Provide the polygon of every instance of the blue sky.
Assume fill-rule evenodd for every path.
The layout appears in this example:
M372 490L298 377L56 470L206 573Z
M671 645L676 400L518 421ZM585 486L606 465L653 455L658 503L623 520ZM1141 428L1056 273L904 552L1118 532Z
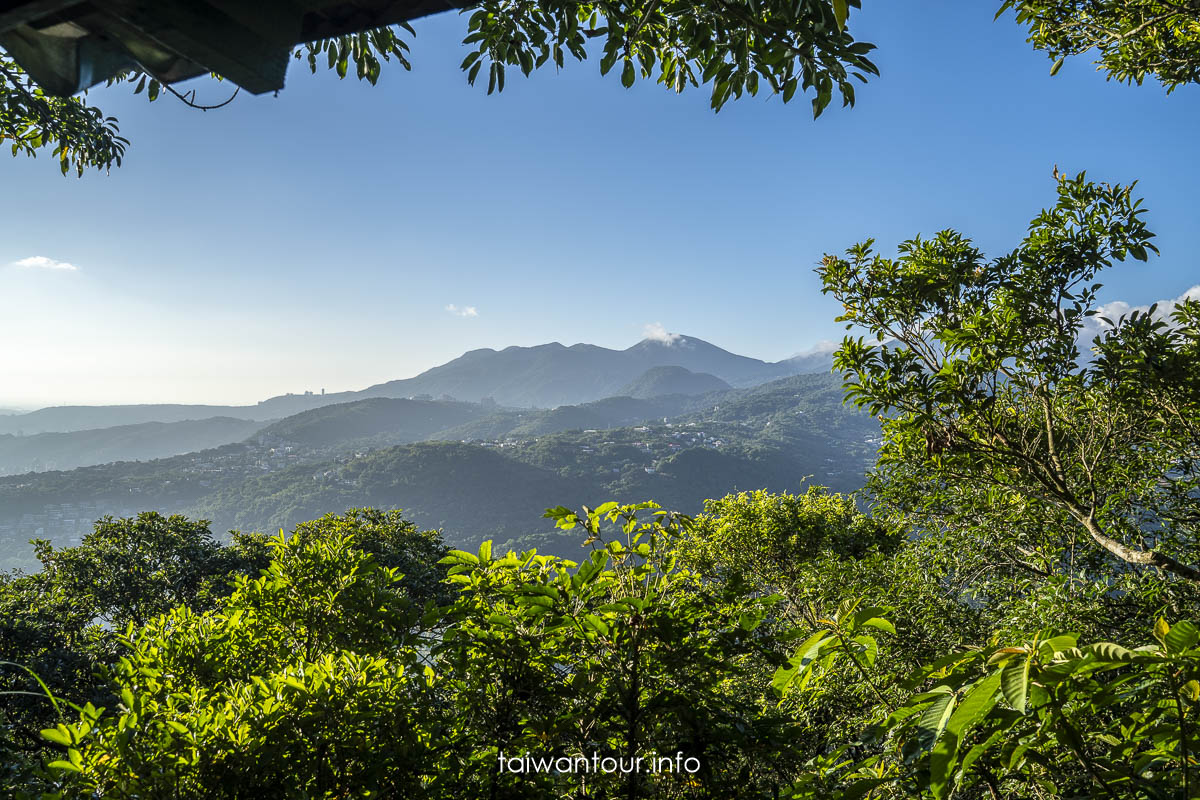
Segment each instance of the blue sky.
M561 341L627 347L655 324L752 356L775 361L842 333L812 271L822 255L874 236L885 253L913 234L957 227L994 255L1017 243L1030 218L1053 198L1052 166L1110 181L1138 179L1163 256L1146 265L1121 265L1106 276L1105 299L1137 305L1178 296L1200 281L1200 225L1196 225L1200 91L1108 83L1086 60L1069 62L1055 78L1010 18L993 22L989 3L936 2L872 3L851 19L856 36L875 43L883 76L860 88L855 109L831 108L815 122L801 97L789 105L763 96L736 101L714 116L704 89L677 96L647 82L624 91L615 75L600 77L596 60L510 79L503 94L489 97L459 72L466 18L450 13L418 23L411 71L389 69L376 87L295 66L280 96L240 97L224 109L201 114L166 97L151 105L125 87L92 91L90 100L118 118L131 143L125 165L109 174L61 179L51 158L0 160L0 406L135 402L251 402L288 391L353 389L419 372L471 349ZM199 81L201 100L223 100L227 87ZM77 267L51 270L35 256Z

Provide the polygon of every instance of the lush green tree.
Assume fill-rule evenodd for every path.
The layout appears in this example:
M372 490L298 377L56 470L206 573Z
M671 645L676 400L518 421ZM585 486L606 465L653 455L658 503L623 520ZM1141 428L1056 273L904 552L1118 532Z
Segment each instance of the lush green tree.
M1185 620L1172 625L1160 618L1153 627L1155 642L1132 649L1108 641L1081 645L1077 634L1041 634L1008 641L994 637L983 646L949 654L914 671L902 685L909 695L902 703L880 703L878 723L862 731L856 748L844 746L812 762L789 794L796 799L907 798L1093 797L1114 800L1152 800L1196 797L1199 775L1195 758L1200 738L1195 719L1200 707L1200 629ZM824 658L828 661L853 656L843 644L826 634ZM797 685L789 670L802 674L820 662L812 659L780 672L787 692ZM874 624L886 630L890 622L880 617Z
M160 615L174 612L200 614L225 604L237 579L252 579L274 565L272 540L261 534L231 533L229 543L221 544L211 535L206 522L148 512L128 519L103 518L78 546L57 549L42 540L34 545L43 570L32 575L0 574L0 658L11 663L0 667L0 713L5 716L3 748L26 758L44 748L37 731L56 720L54 706L46 699L45 692L69 702L111 706L115 699L103 670L114 662L121 645L117 635L131 625L141 628ZM299 526L293 537L299 546L355 538L357 549L383 566L406 570L400 587L417 606L446 601L449 594L439 562L446 552L437 531L422 531L395 511L352 509L343 515L330 514ZM297 604L304 610L319 608L308 602Z
M889 606L890 636L855 654L855 659L841 659L836 668L821 668L821 680L807 687L813 673L804 671L806 691L789 693L783 704L802 728L795 745L812 758L855 739L874 718L882 697L900 698L895 688L908 672L954 648L976 641L988 632L989 608L977 600L969 601L949 586L945 566L924 540L909 540L904 528L884 524L859 510L853 497L811 487L801 495L743 492L707 502L694 527L683 534L679 547L681 561L709 582L723 585L730 594L779 595L763 625L776 634L775 660L795 656L807 665L803 652L793 653L792 637L813 638L802 652L825 640L824 648L846 643L862 633L854 625L879 614L859 607L862 597ZM774 670L774 659L764 658L760 663L764 679ZM862 666L871 667L871 680L864 680ZM817 636L823 631L828 635L839 630L841 638Z
M540 797L562 794L613 798L767 796L791 783L800 764L796 724L778 704L769 683L781 651L775 630L762 624L778 597L746 597L710 585L680 564L675 546L692 521L654 507L607 505L595 510L549 512L564 531L582 529L594 552L580 563L530 553L495 557L488 542L475 553L452 551L444 560L455 599L443 609L421 608L405 590L401 576L358 547L356 534L333 531L271 540L271 564L258 579L240 575L233 593L206 612L179 607L121 635L119 657L112 662L113 700L106 708L81 703L76 714L43 732L57 751L47 766L60 785L47 796L169 797ZM591 766L570 772L530 771L523 758L585 758ZM640 772L606 768L591 755L644 762Z
M51 767L65 777L62 796L149 797L333 797L351 787L358 796L413 796L419 780L422 727L414 724L423 676L416 669L421 610L404 591L398 571L378 565L371 555L354 547L353 535L326 535L273 539L271 564L257 579L239 575L233 594L216 609L199 614L182 605L139 628L131 625L120 638L123 652L111 669L119 700L107 712L87 703L74 721L47 730L44 735L63 750Z
M903 242L895 259L875 254L871 241L851 248L844 259L828 255L819 271L826 289L845 305L841 320L866 329L876 341L848 337L834 358L853 401L887 417L875 485L880 497L927 533L950 531L970 534L961 547L1033 576L1082 575L1109 582L1127 574L1161 574L1191 583L1200 581L1196 535L1200 426L1200 303L1184 300L1165 321L1151 312L1105 322L1089 356L1082 353L1080 340L1096 311L1097 273L1128 256L1143 262L1154 248L1132 188L1092 183L1082 176L1057 176L1058 204L1035 217L1023 242L1008 254L989 260L961 234L951 231Z
M902 531L887 528L857 509L853 497L829 492L815 485L799 495L763 491L742 492L707 501L693 531L682 542L681 551L685 560L698 572L761 592L788 595L807 575L813 561L827 554L835 558L860 559L875 551L893 552L903 537Z
M143 512L135 518L115 519L109 516L97 521L93 530L76 546L56 549L45 540L34 541L35 554L42 565L42 579L51 583L96 622L119 629L130 623L141 626L151 618L180 605L210 607L214 597L226 593L231 571L237 566L233 558L235 551L224 548L213 537L205 520L193 521L177 515L166 517L156 512Z
M446 778L467 796L514 797L580 796L613 798L768 796L796 766L796 725L777 709L763 674L762 653L775 654L770 631L760 625L777 598L753 598L709 586L679 562L675 546L692 521L650 505L622 506L613 503L576 513L560 506L548 512L565 531L581 529L594 550L580 563L528 553L494 558L487 544L476 554L454 551L448 559L462 594L448 612L449 627L435 652L454 704L454 726L446 733L457 746L456 770ZM642 770L515 773L498 759L505 757L578 758L645 759ZM674 768L654 770L649 767L654 757L671 758ZM696 759L683 770L675 756Z
M1012 9L1018 22L1029 29L1028 41L1054 59L1052 74L1057 72L1066 58L1096 50L1099 55L1097 67L1119 81L1141 83L1147 77L1155 78L1170 91L1183 85L1200 82L1200 5L1188 0L1125 0L1118 2L1094 0L1005 0L997 16Z
M90 616L67 594L41 576L16 576L3 573L0 577L0 765L0 796L22 782L45 748L38 731L57 720L56 708L47 698L43 686L58 695L97 700L107 696L106 688L94 675L98 652L105 648L89 630Z
M371 555L380 566L397 570L402 577L402 586L409 597L421 604L432 602L447 603L453 595L445 581L446 566L439 564L448 551L439 531L420 530L416 524L404 518L402 510L381 511L373 508L355 508L341 514L327 514L321 518L297 525L292 536L300 543L326 538L352 537L355 547Z
M697 521L644 504L546 512L567 535L577 532L592 552L580 562L535 554L451 551L441 559L451 602L439 608L418 596L425 586L380 563L412 543L425 557L446 552L397 515L364 510L323 518L265 543L270 564L255 577L239 573L231 592L202 612L181 605L121 634L104 671L111 682L103 705L81 698L41 732L51 750L40 779L27 759L2 776L10 793L32 797L452 797L793 798L1103 797L1126 800L1193 796L1197 783L1200 633L1187 621L1154 625L1155 643L1133 649L1102 641L1089 645L1057 623L1031 634L1005 630L982 636L972 606L1004 605L1019 623L1035 616L1006 596L965 598L939 569L937 536L911 540L859 511L851 499L813 488L801 496L742 493L711 502ZM596 767L597 759L668 758L675 768L636 772ZM966 621L957 640L929 622L941 612L950 627ZM779 611L800 598L805 608L793 616ZM0 745L10 747L14 729L6 724Z
M1162 613L1185 619L1200 610L1196 568L1200 442L1200 303L1188 301L1115 320L1096 318L1097 273L1130 256L1144 262L1154 247L1131 188L1057 175L1058 204L1035 217L1023 242L1008 254L990 260L954 230L901 243L897 259L877 255L870 241L825 259L819 271L826 288L845 306L841 320L865 329L872 337L847 337L834 359L850 399L880 415L885 437L870 488L878 517L915 534L888 561L912 582L892 583L896 608L858 612L853 602L807 626L814 631L776 678L785 694L826 694L817 705L836 697L839 660L853 663L881 689L868 713L879 721L813 759L794 789L795 797L1192 797L1197 789L1190 753L1196 753L1196 628L1188 622L1155 625L1156 644L1130 650L1099 638L1129 641ZM943 587L949 612L966 607L976 616L958 643L924 635L921 616L899 608L918 594L924 575ZM868 614L883 614L899 635L879 648L831 632L857 624ZM907 651L933 639L945 654L911 671ZM878 598L866 584L845 587Z
M568 59L584 60L598 51L601 73L616 70L623 85L629 88L639 77L653 80L678 93L688 86L711 85L711 107L719 110L729 99L758 93L761 87L790 101L797 92L812 93L813 114L818 116L838 92L845 105L854 104L854 80L864 81L878 70L867 57L874 45L854 40L847 27L850 9L860 7L861 0L765 0L748 5L709 0L701 3L660 0L651 3L554 0L517 4L497 0L463 3L467 32L463 42L472 48L461 66L472 84L486 72L489 93L503 90L508 67L526 74L547 64L561 69ZM63 172L119 166L127 143L118 133L116 122L78 98L63 100L46 97L19 67L0 52L0 141L11 141L14 153L34 154L40 147L53 147ZM352 71L360 78L375 84L386 60L410 68L404 34L416 35L408 24L306 43L296 48L294 56L315 71L326 65L343 78ZM185 96L136 69L115 80L130 83L153 101L165 90L195 105L194 91Z
M35 541L35 551L43 569L33 574L8 573L0 576L0 658L11 664L0 668L0 692L15 692L0 697L0 712L7 716L11 742L27 753L41 749L36 732L54 717L54 709L44 695L44 690L71 701L104 703L110 697L107 686L96 671L111 659L115 645L112 634L130 624L142 625L153 617L179 606L207 609L227 593L234 573L256 572L268 562L256 550L256 537L237 535L232 545L221 547L210 534L206 522L149 512L128 519L103 518L78 546L56 549L45 541Z

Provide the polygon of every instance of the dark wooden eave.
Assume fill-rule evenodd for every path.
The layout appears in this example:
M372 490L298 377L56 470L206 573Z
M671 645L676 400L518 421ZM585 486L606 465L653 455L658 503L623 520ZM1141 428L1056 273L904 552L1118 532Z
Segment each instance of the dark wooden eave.
M465 0L359 0L336 2L329 0L163 0L0 0L0 45L48 94L67 97L131 68L141 68L168 84L213 71L256 95L282 89L291 53L298 44L408 21L466 5Z

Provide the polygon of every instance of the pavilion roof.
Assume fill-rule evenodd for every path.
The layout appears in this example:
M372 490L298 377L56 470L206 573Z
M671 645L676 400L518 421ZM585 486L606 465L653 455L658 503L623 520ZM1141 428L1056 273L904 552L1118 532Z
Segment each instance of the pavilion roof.
M464 0L169 0L0 0L0 45L49 95L69 96L131 68L140 67L167 84L213 71L255 95L282 89L289 59L296 45L318 39L359 32L463 6Z

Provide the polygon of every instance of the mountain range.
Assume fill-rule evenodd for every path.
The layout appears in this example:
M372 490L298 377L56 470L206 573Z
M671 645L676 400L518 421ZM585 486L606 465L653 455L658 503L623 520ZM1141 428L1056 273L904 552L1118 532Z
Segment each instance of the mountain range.
M622 351L588 344L565 346L556 342L537 346L474 350L411 378L390 381L361 390L322 394L287 394L244 406L158 404L154 405L60 406L0 418L0 433L25 434L76 431L150 422L175 422L221 417L264 422L329 405L370 398L450 399L473 402L487 399L505 407L546 408L585 403L622 394L627 388L646 398L653 392L664 394L695 394L721 387L716 380L733 387L749 387L791 375L827 371L831 363L827 352L806 353L774 363L735 354L695 337L671 334L645 339ZM681 368L686 371L655 371L663 367ZM705 377L689 378L689 372Z
M736 355L694 337L668 336L647 339L625 350L563 344L476 350L418 375L352 392L282 395L249 406L153 405L56 407L0 418L0 477L0 521L0 567L32 567L29 541L36 537L69 544L85 536L96 518L156 510L212 520L214 530L288 528L303 519L356 506L402 507L419 524L442 528L451 542L470 544L483 539L559 548L559 538L539 539L549 529L540 515L549 504L654 498L667 506L695 514L706 499L744 488L798 489L806 477L844 491L857 488L874 458L879 428L875 419L843 403L841 381L830 372L829 352L813 351L774 363Z
M274 531L321 514L359 506L400 507L420 525L443 528L449 541L467 546L484 538L534 545L529 537L551 529L540 516L549 505L651 499L691 514L701 510L703 500L740 489L797 490L807 477L842 491L858 488L874 457L879 428L873 417L842 403L841 381L829 373L782 378L756 387L643 399L619 397L552 409L512 409L478 403L370 398L309 410L258 429L239 442L154 460L132 461L0 477L0 566L31 567L30 538L46 538L58 543L78 541L101 515L128 516L147 509L211 520L215 533L233 528ZM104 432L42 435L70 439Z

